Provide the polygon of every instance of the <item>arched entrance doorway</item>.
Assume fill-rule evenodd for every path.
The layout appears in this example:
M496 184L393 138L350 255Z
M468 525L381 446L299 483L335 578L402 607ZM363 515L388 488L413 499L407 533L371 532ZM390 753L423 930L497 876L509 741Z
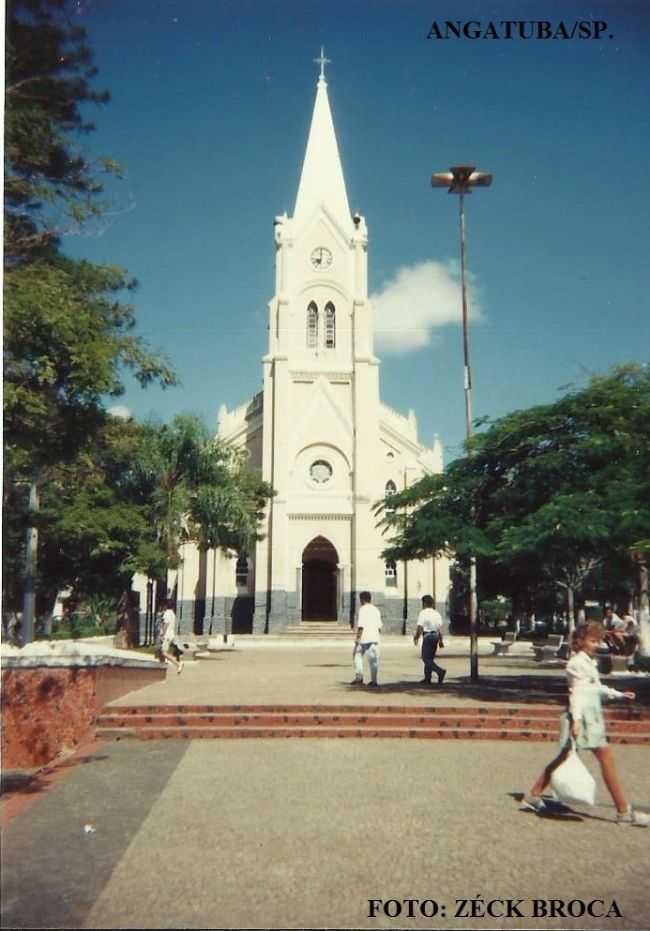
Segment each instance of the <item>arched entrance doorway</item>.
M310 542L303 552L302 559L302 621L337 621L337 574L338 555L333 545L321 535Z

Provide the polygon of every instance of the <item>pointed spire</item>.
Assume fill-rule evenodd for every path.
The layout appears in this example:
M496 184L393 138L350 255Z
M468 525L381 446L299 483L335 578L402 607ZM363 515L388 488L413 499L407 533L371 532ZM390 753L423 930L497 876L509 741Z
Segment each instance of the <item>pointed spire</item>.
M350 223L351 217L333 121L328 98L327 85L324 75L324 65L329 62L322 48L320 58L314 60L320 67L315 103L294 213L294 220L299 223L304 220L322 203L339 222L346 225Z

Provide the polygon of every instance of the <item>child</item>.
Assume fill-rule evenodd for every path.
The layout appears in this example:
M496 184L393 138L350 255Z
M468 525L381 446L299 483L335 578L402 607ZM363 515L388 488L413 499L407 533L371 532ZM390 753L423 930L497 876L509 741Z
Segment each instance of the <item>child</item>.
M589 622L576 631L574 642L575 651L566 666L569 692L569 708L563 717L560 744L562 749L557 757L546 767L522 802L521 809L542 813L546 806L542 794L550 782L553 771L565 760L571 749L571 736L577 749L589 749L593 751L600 765L604 781L617 809L616 823L647 827L650 823L650 817L633 809L626 800L618 775L613 754L607 740L601 704L601 697L635 699L635 692L623 692L603 686L600 681L595 657L603 637L603 625L597 622Z

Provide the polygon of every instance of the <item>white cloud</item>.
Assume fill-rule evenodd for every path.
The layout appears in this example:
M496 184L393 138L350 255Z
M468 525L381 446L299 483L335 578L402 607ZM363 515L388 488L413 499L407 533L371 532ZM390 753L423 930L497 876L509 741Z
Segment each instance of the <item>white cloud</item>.
M107 409L108 414L116 418L126 420L132 419L133 415L131 411L127 406L123 405L115 405Z
M376 350L382 354L405 353L428 346L436 339L435 330L441 326L462 324L461 295L459 263L451 261L446 263L430 261L399 268L393 277L375 294L371 295L374 310ZM481 309L475 282L470 274L468 278L471 321L476 322L481 319Z

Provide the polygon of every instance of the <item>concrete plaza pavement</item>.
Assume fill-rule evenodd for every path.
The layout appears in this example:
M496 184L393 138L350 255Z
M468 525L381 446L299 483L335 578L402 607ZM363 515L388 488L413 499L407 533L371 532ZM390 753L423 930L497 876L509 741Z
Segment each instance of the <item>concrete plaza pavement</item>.
M448 671L443 687L423 687L420 683L423 673L419 647L414 646L411 638L387 637L382 640L378 689L353 688L352 639L348 640L293 640L286 638L236 637L233 652L216 653L209 658L186 663L181 676L169 667L166 679L124 696L111 704L115 706L174 704L250 705L260 704L355 705L468 705L482 702L516 704L544 701L565 702L565 679L561 664L539 664L534 661L531 643L520 642L507 658L493 656L491 641L479 640L479 668L481 679L477 685L469 682L469 638L448 637L435 660ZM637 689L640 701L650 702L650 677L615 675L606 680L614 687ZM366 664L365 679L369 678Z
M2 927L11 928L391 928L647 929L650 925L647 877L650 831L614 825L612 805L599 777L597 806L542 818L518 811L518 800L552 752L552 745L484 741L350 740L103 741L3 830ZM350 690L349 644L258 646L250 642L234 653L189 665L182 675L125 697L121 703L195 703L365 703L458 703L468 669L466 655L440 661L450 669L451 692L419 689L420 667L412 647L386 644L379 691ZM641 809L650 810L647 747L616 746L615 751L627 790ZM533 918L534 899L615 903L623 917ZM477 898L521 900L522 918L456 918L456 900ZM436 917L389 917L381 910L370 919L368 900L434 899L440 908ZM493 675L486 656L481 669L484 679L502 681L506 661L499 661ZM561 682L561 671L546 670L537 676ZM525 659L515 661L514 679L527 672ZM596 775L595 760L584 761Z

